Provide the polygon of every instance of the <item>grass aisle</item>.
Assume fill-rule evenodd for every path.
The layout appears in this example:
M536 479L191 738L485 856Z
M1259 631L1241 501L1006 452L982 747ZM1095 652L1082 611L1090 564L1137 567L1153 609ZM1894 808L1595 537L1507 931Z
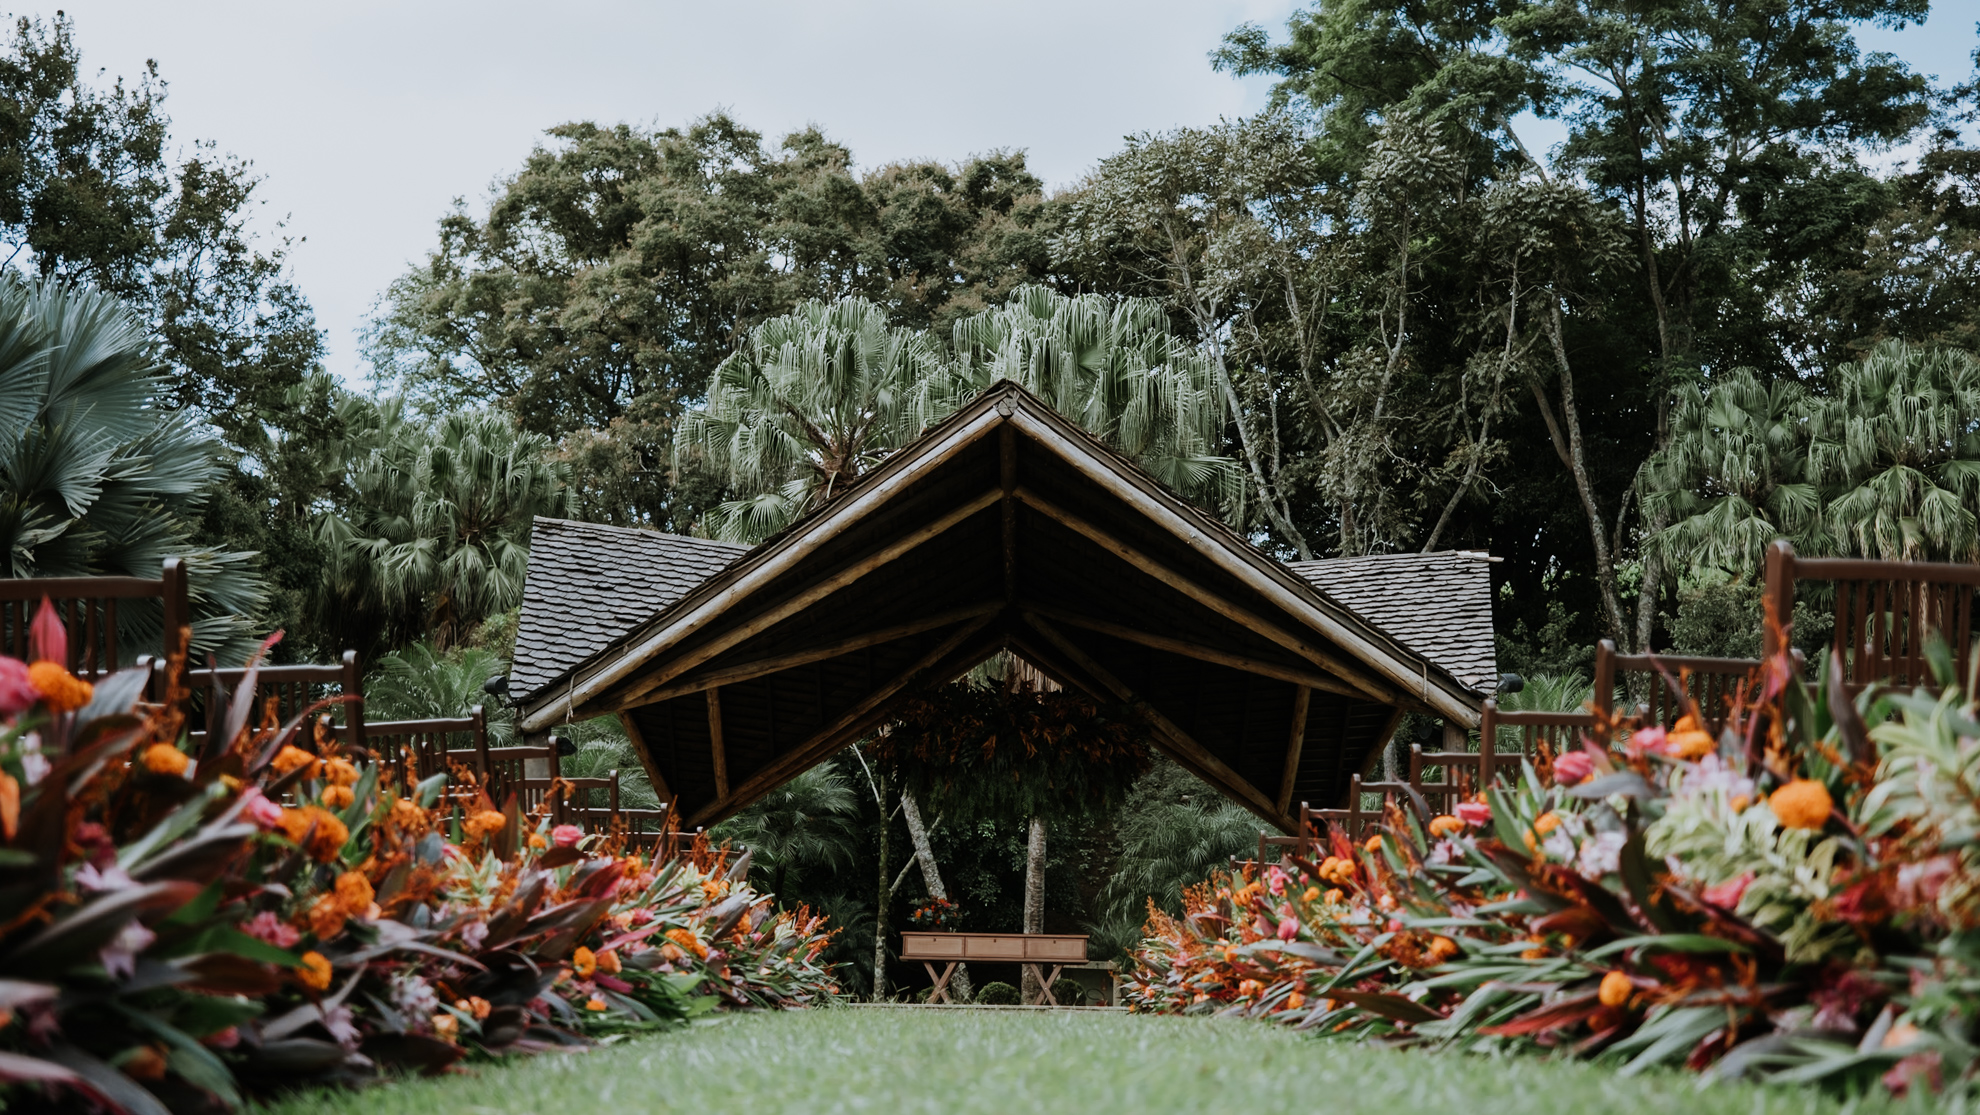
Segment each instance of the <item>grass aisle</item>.
M393 1084L367 1092L305 1096L272 1108L279 1115L343 1112L366 1115L434 1115L472 1112L577 1115L654 1112L904 1112L953 1113L1066 1112L1301 1112L1463 1115L1608 1112L1755 1115L1833 1111L1810 1092L1733 1087L1695 1089L1695 1078L1670 1074L1621 1079L1608 1069L1523 1058L1503 1060L1373 1048L1301 1037L1257 1023L1120 1015L847 1009L735 1016L685 1031L629 1042L582 1055L543 1057L474 1070L474 1075Z

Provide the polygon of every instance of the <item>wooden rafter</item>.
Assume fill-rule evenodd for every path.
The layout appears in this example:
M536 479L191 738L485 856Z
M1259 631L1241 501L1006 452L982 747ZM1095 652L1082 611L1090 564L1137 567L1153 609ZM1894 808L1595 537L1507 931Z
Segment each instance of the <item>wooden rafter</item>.
M1286 754L1279 793L1275 804L1280 815L1289 815L1290 807L1305 741L1308 715L1312 691L1302 685L1295 690Z
M1166 652L1334 694L1366 699L1366 695L1354 687L1326 674L1290 667L1213 647L1197 641L1165 636L1051 607L1031 606L1024 610L1041 615L1054 622L1081 628Z

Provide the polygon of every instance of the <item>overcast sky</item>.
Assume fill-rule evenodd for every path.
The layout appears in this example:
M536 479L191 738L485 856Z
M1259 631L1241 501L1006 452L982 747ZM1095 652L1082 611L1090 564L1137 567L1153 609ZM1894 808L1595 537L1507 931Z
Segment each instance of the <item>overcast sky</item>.
M478 204L493 181L516 168L545 128L570 120L678 124L720 107L771 137L813 122L850 148L862 167L911 158L955 159L1001 146L1026 149L1033 169L1054 186L1069 184L1133 132L1207 123L1261 107L1267 83L1215 74L1205 58L1225 32L1248 20L1279 29L1296 5L1282 0L1037 0L813 0L798 2L381 2L350 0L311 4L67 0L86 67L128 76L155 57L169 86L175 141L206 139L256 164L267 217L288 220L294 272L327 335L330 369L352 382L364 376L354 336L380 291L434 243L434 224L456 196ZM1975 40L1973 0L1936 0L1929 27L1862 35L1866 48L1891 50L1950 81L1966 77Z

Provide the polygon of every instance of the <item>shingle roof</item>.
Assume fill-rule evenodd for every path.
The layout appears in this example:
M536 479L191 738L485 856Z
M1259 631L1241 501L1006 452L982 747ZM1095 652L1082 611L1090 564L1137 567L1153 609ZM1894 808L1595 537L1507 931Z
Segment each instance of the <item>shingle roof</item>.
M1489 556L1478 551L1446 551L1427 554L1398 554L1292 562L1287 566L1317 588L1434 663L1443 667L1474 692L1491 693L1497 680Z
M649 619L750 550L748 546L657 532L538 517L532 529L529 570L510 675L510 698L519 701Z

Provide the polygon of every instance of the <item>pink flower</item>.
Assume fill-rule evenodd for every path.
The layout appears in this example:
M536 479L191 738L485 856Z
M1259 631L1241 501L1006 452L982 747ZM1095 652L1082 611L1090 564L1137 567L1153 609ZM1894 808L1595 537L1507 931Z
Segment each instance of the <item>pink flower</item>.
M66 630L49 597L45 596L30 627L29 635L31 659L36 662L49 661L67 666L68 639Z
M1466 802L1457 805L1454 811L1456 816L1468 826L1477 827L1491 823L1492 815L1489 804L1481 802Z
M1274 866L1267 869L1266 874L1266 881L1269 892L1275 896L1283 894L1287 883L1287 876L1281 868Z
M240 1043L240 1035L237 1026L229 1026L224 1029L209 1035L201 1039L201 1043L214 1048L227 1049L235 1048Z
M582 838L584 834L578 826L566 824L555 826L551 832L551 838L554 845L561 848L575 846Z
M280 948L291 948L300 938L299 931L282 920L272 911L261 911L241 926L242 930L251 936Z
M114 979L128 978L133 975L136 956L156 940L156 934L134 920L126 925L111 942L99 951L99 958L106 972Z
M1707 888L1702 892L1702 896L1706 901L1728 910L1735 908L1746 890L1755 879L1754 873L1748 872L1719 885Z
M1630 745L1640 751L1661 754L1668 753L1668 732L1661 725L1637 730L1631 735Z
M1594 757L1583 751L1576 751L1563 754L1553 763L1553 771L1556 782L1564 786L1571 786L1587 780L1595 769Z
M1945 884L1955 873L1958 861L1954 854L1945 854L1917 863L1908 863L1899 868L1896 880L1896 899L1901 906L1914 907L1936 903Z
M0 656L0 715L14 715L29 709L40 698L40 694L29 678L27 665L19 660L8 657Z
M1287 917L1278 924L1276 935L1282 941L1291 941L1297 936L1299 929L1299 923L1296 918Z
M258 787L250 786L244 790L241 798L242 808L242 815L254 823L264 832L274 831L280 828L283 820L282 806L266 797Z

